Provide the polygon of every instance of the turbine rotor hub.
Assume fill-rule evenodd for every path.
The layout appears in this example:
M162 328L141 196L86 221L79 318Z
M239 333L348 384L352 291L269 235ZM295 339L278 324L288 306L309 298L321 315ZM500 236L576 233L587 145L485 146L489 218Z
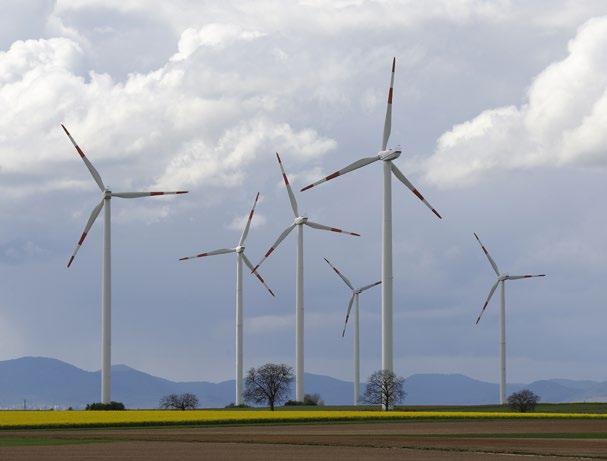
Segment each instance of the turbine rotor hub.
M401 155L402 151L398 146L396 149L388 149L384 151L380 151L378 154L379 158L384 161L388 161L393 160L397 158Z
M308 220L308 218L306 217L297 217L294 222L295 222L296 225L301 225L305 224Z
M239 254L244 252L245 248L245 246L239 246L235 248L236 253L238 253Z

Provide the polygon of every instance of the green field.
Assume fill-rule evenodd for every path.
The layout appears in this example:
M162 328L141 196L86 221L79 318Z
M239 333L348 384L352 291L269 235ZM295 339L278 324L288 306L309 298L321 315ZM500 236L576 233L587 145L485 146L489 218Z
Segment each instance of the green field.
M0 437L0 448L5 447L37 446L58 445L68 445L94 443L99 443L103 441L97 439L59 439L43 437L39 438L31 437Z
M607 403L599 402L581 402L577 403L542 403L538 404L535 410L536 413L575 413L598 414L607 414ZM508 407L499 405L474 405L472 406L398 406L397 409L409 411L436 411L447 412L451 411L460 412L466 411L477 412L512 412Z

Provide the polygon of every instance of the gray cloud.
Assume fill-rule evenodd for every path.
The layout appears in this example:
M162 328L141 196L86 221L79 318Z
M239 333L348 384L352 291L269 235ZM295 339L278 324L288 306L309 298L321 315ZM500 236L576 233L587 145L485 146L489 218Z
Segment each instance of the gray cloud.
M404 187L394 184L397 364L400 372L453 371L496 380L497 336L496 309L491 305L481 326L472 325L493 277L471 234L479 231L500 264L512 271L546 271L550 276L538 283L520 283L509 290L508 329L511 379L520 381L557 375L606 379L600 368L606 343L599 325L604 323L605 223L592 198L604 195L604 170L586 167L603 163L601 130L593 128L602 117L603 62L588 44L603 42L604 2L427 2L239 2L179 2L75 0L6 4L14 23L0 41L0 193L0 246L15 257L0 261L0 324L10 326L11 344L1 343L0 358L23 354L56 356L90 369L98 369L100 225L95 225L73 268L63 268L97 196L95 186L58 125L65 121L112 188L187 187L192 193L176 199L122 201L114 206L114 359L165 376L183 379L223 379L233 377L234 260L230 256L179 264L177 257L239 239L238 224L258 190L265 197L258 209L266 224L252 228L248 248L250 259L259 259L275 235L292 219L273 153L279 149L295 187L378 149L391 56L398 56L392 141L405 149L398 164L447 219L439 223ZM350 379L351 338L339 339L347 298L321 257L328 256L355 280L376 279L380 273L381 171L372 167L300 195L300 207L320 221L361 232L360 240L316 231L306 232L306 368ZM279 295L271 300L253 278L245 280L245 366L268 360L293 361L294 240L290 237L265 265L264 276ZM379 367L379 291L361 299L363 375ZM177 327L166 319L176 315L188 320ZM27 241L44 251L27 253ZM588 64L578 69L570 63L579 59ZM581 90L570 82L587 81ZM558 104L542 116L546 104Z

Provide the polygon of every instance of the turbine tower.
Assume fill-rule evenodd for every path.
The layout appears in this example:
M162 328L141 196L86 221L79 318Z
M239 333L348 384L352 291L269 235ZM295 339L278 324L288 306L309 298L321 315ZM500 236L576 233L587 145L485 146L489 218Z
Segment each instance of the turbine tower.
M400 147L392 148L387 148L391 130L393 89L395 70L395 57L392 64L391 80L389 88L381 149L376 155L360 159L341 169L301 189L302 192L322 183L343 175L380 160L383 161L383 224L382 249L382 369L393 371L393 276L392 253L392 194L391 190L392 174L400 181L430 209L438 218L442 217L429 203L393 162L401 155Z
M344 275L326 258L324 258L327 263L352 291L352 295L349 301L344 325L342 333L342 337L344 337L347 324L353 304L355 308L354 313L354 398L354 405L359 405L360 377L360 366L359 327L359 294L382 283L381 281L380 281L355 289L350 280Z
M500 375L500 383L499 387L500 397L500 404L504 405L506 402L506 338L505 315L505 282L509 280L514 280L538 277L545 277L545 274L529 275L511 275L501 273L497 265L485 247L480 240L476 232L474 235L479 243L488 260L497 276L497 280L491 288L489 294L475 323L478 324L489 302L497 288L500 284Z
M246 241L254 214L256 205L259 198L258 192L237 246L234 248L225 248L203 253L188 257L180 258L181 261L223 254L236 253L236 280L235 335L236 357L235 365L236 377L236 390L235 401L236 405L241 405L244 403L243 396L243 288L242 277L243 261L253 271L253 266L251 262L245 254L245 245ZM276 296L258 273L254 273L260 282L269 292L272 296Z
M255 267L252 272L256 272L258 267L264 262L293 229L297 227L297 237L296 282L296 398L297 401L303 401L304 393L304 279L304 262L303 257L304 253L303 234L304 225L316 229L347 234L355 236L361 236L356 233L344 231L338 228L327 226L310 221L307 216L301 216L298 209L298 204L290 185L282 163L279 154L276 153L277 158L288 194L292 210L295 218L292 224L285 229Z
M92 226L104 207L104 232L102 272L102 293L101 356L102 360L101 375L101 403L109 403L111 399L111 201L113 197L131 199L152 196L179 194L184 194L188 191L166 192L113 192L105 186L98 172L75 141L64 125L61 125L63 129L85 164L102 193L102 199L92 212L81 236L66 266L70 267Z

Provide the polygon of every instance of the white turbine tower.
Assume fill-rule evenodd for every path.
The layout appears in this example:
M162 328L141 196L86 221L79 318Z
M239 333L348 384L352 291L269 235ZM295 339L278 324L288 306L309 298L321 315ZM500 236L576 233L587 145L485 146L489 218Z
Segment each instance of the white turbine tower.
M304 280L304 265L303 254L304 250L303 239L303 233L304 225L316 229L348 234L355 236L361 236L356 233L344 231L338 228L322 225L311 221L306 217L300 215L297 202L288 180L279 155L276 153L279 164L288 194L292 209L295 218L293 223L284 230L253 270L253 273L261 265L295 227L297 227L298 241L297 248L296 271L296 401L303 401L304 393Z
M236 253L236 307L235 311L236 321L235 333L236 357L236 392L235 399L236 405L241 405L244 403L243 396L243 296L242 267L243 261L253 271L253 266L251 262L244 253L246 241L257 202L259 197L258 193L237 246L234 248L220 249L195 255L188 257L180 258L181 261L216 255L232 253ZM255 273L256 276L263 285L273 297L275 295L259 274Z
M505 315L505 282L509 280L514 280L538 277L545 277L545 274L529 275L516 275L502 274L499 270L497 265L485 247L480 240L477 234L474 234L497 276L497 280L491 288L489 294L475 323L478 324L491 298L499 285L500 285L500 337L500 383L499 387L500 397L500 404L506 404L506 338Z
M68 137L87 167L102 193L102 199L92 212L81 236L66 266L70 267L92 226L102 209L104 207L104 233L102 275L102 298L101 349L102 364L101 371L101 403L109 403L111 399L111 201L112 197L123 198L134 198L187 193L187 191L167 192L113 192L105 186L99 174L65 127L61 125Z
M360 159L341 169L301 189L303 192L315 186L380 160L383 161L383 225L382 250L382 369L393 371L393 276L392 253L392 194L391 189L392 173L400 181L430 209L440 219L440 214L431 206L414 186L396 166L392 161L401 155L401 148L386 148L391 130L393 88L395 69L395 58L392 64L391 82L387 100L387 105L381 149L376 155Z
M352 295L349 301L344 326L342 333L342 338L345 334L345 331L352 307L354 305L354 345L354 405L359 405L360 376L360 360L359 331L359 294L382 283L381 281L378 281L369 285L364 286L361 288L355 289L350 280L344 275L326 258L324 258L327 263L352 291Z

